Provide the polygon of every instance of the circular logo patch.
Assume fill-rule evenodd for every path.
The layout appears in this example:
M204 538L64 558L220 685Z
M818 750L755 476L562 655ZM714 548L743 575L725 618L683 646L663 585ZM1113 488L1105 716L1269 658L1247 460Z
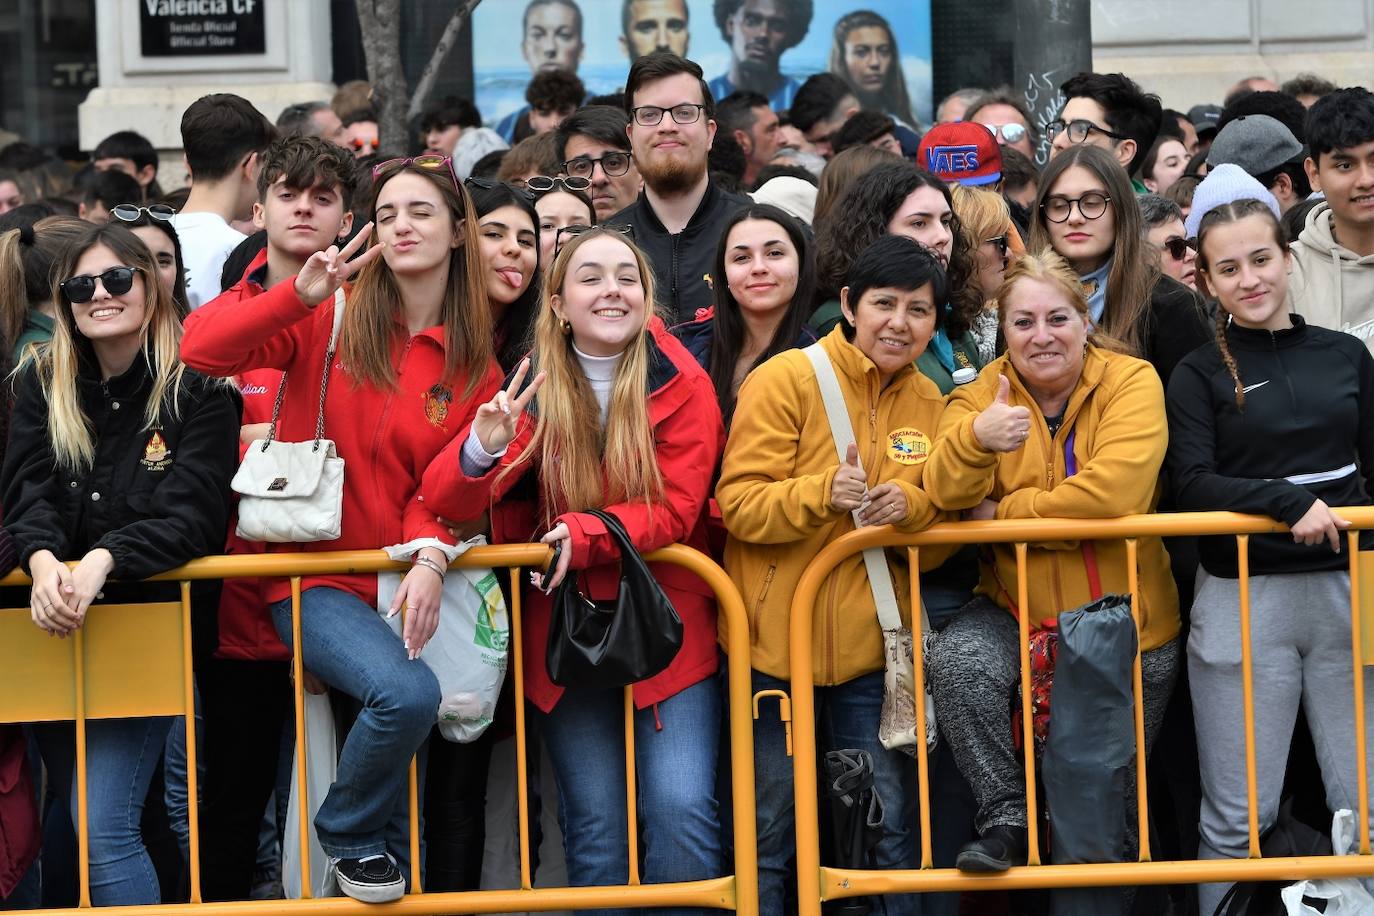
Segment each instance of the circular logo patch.
M888 456L899 463L907 465L923 464L928 458L931 446L929 438L916 428L903 427L892 431L889 435Z

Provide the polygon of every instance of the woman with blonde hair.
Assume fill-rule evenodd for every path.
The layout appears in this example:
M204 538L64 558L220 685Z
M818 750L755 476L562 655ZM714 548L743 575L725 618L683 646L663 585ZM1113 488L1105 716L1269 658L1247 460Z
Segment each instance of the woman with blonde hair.
M998 319L993 299L1005 276L1010 259L1022 256L1026 250L1011 219L1009 207L1000 193L957 184L951 188L954 211L958 218L966 249L974 253L974 268L967 282L951 293L951 306L965 317L976 340L980 359L986 364L996 357Z
M33 580L30 605L33 622L49 634L66 636L81 628L92 605L180 600L177 584L137 582L222 548L229 514L229 485L238 457L239 400L233 388L195 373L177 359L181 328L177 309L146 244L122 225L88 224L53 265L53 336L50 346L30 354L18 373L16 399L10 422L11 444L0 476L6 525ZM162 900L158 880L139 830L140 814L172 720L168 717L96 720L86 724L91 896L96 905L158 904ZM53 783L70 796L70 812L77 813L74 735L72 723L41 723L32 727ZM218 588L208 582L192 587L193 653L202 660L213 647Z
M1106 518L1151 512L1155 504L1167 439L1163 388L1154 369L1093 326L1079 277L1059 255L1045 251L1016 260L996 294L1006 353L985 367L975 382L957 388L950 397L925 474L925 486L936 506L977 519ZM963 847L957 867L978 872L1001 871L1026 861L1026 814L1022 762L1014 748L1010 709L1019 674L1018 616L1025 613L1034 629L1105 594L1131 592L1125 543L1101 541L1073 549L1031 546L1027 558L1028 605L1016 607L1017 562L1014 544L994 544L981 562L977 595L938 635L927 658L940 727L978 803L977 840ZM1179 664L1178 596L1161 539L1138 539L1139 613L1146 750L1158 732ZM1135 792L1126 791L1127 826L1134 824Z
M641 553L679 542L706 550L704 515L712 475L725 434L711 379L654 314L652 273L641 251L620 232L594 227L563 244L546 277L531 356L516 370L508 386L480 408L466 436L450 445L425 475L422 491L428 507L461 523L504 501L506 512L491 512L494 542L540 541L554 547L556 562L525 591L524 642L525 695L539 711L538 722L556 771L570 880L573 885L624 884L628 878L622 691L555 684L544 662L552 612L548 591L573 574L583 595L594 600L615 599L619 585L619 553L604 523L584 510L602 509L617 518ZM652 883L698 880L718 874L722 846L714 788L721 705L716 679L716 612L710 591L694 577L664 563L649 566L683 621L684 640L665 670L633 685L645 881ZM537 500L520 512L510 505L518 481L533 474Z
M371 549L404 543L413 561L387 613L406 611L401 642L378 612L376 575L305 576L300 605L302 660L306 669L364 705L341 750L336 781L314 818L322 848L335 862L341 890L364 902L386 902L404 895L408 845L404 836L406 766L436 722L440 685L418 655L435 631L448 557L440 540L449 534L417 493L423 472L499 386L475 210L444 156L390 160L374 166L370 207L376 218L341 250L334 246L310 256L300 272L250 300L223 297L198 309L188 320L181 356L193 367L223 376L269 367L286 371L276 438L288 442L314 439L323 396L324 438L332 439L345 463L341 535L333 540L268 546L289 551ZM264 585L276 631L289 648L293 645L291 586L287 580L267 580ZM356 275L345 294L336 350L332 339L338 292ZM371 239L373 245L351 262L349 257Z

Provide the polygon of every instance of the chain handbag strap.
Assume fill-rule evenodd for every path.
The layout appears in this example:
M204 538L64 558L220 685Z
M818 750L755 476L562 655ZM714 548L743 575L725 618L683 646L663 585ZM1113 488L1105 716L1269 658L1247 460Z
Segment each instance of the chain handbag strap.
M316 425L315 440L313 451L317 451L324 436L324 409L330 372L336 350L336 346L341 324L345 300L344 289L340 288L335 291L335 306L333 324L322 373ZM280 411L284 397L288 373L283 372L274 401L272 417L267 436L264 440L261 450L265 452L276 436Z

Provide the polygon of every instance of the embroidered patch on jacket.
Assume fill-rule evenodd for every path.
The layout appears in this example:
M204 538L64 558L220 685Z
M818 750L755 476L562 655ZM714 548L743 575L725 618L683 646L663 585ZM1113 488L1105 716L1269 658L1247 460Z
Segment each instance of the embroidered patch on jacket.
M155 471L163 471L172 464L171 453L159 431L155 430L145 446L144 455L140 462L145 468Z
M903 427L892 431L889 435L888 456L899 463L907 465L923 464L928 458L931 445L930 440L925 434L915 428Z
M447 418L452 400L452 390L440 383L436 383L424 394L425 404L425 415L428 421L434 426L441 429L445 429L444 424Z

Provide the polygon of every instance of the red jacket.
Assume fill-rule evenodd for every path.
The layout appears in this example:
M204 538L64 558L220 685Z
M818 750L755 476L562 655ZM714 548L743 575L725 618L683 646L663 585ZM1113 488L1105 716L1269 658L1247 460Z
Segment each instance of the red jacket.
M621 503L604 507L621 521L636 546L642 553L678 542L706 551L704 516L713 471L723 447L723 424L710 379L686 350L655 318L652 322L648 408L666 493L664 501L651 507L641 502ZM533 434L534 422L528 412L503 458L481 478L469 478L460 470L459 455L467 430L455 438L424 475L421 491L428 506L451 520L468 520L491 508L492 542L533 542L545 533L536 526L541 515L531 503L497 506L523 474L514 472L497 483L500 470L519 458ZM716 673L716 610L713 592L699 577L671 564L650 565L684 622L684 643L667 670L634 686L634 701L639 709L657 703ZM610 599L616 595L619 582L619 552L602 523L591 515L573 512L557 516L571 531L570 569L584 571L579 580L593 599ZM544 662L550 624L551 599L528 585L523 591L525 688L528 698L546 713L554 708L564 689L551 681Z
M325 409L325 433L345 462L342 527L339 539L313 543L268 545L269 552L326 551L379 548L421 537L452 538L416 492L426 468L448 443L468 428L478 406L492 397L502 379L493 359L480 369L483 378L464 399L465 377L444 377L445 349L443 327L435 326L410 337L398 320L392 359L399 372L396 386L386 391L353 379L337 355L331 370ZM302 441L314 438L320 379L334 315L329 303L315 309L300 300L290 279L255 297L238 300L222 296L192 313L187 322L180 355L186 364L207 373L223 376L272 367L288 372L287 388L279 418L278 437L284 441ZM306 576L301 588L328 586L350 592L371 605L376 602L376 575ZM274 602L290 597L288 580L272 580L265 587L267 601Z
M41 845L41 835L24 734L18 724L0 724L0 900L10 895L37 856Z

